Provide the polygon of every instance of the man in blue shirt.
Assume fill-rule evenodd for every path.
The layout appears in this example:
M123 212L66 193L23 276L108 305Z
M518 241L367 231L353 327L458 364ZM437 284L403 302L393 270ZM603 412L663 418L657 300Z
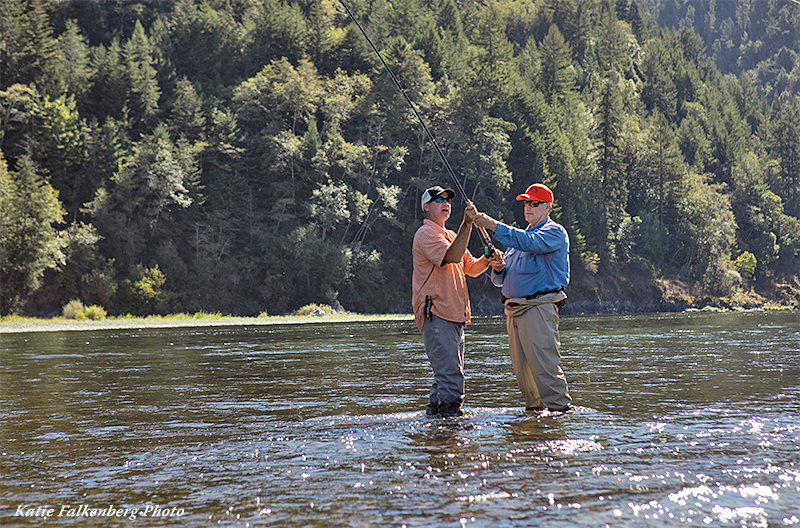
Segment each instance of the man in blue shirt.
M553 193L547 186L537 183L528 187L525 193L518 195L516 199L523 202L525 218L530 225L524 230L506 225L483 213L478 214L474 225L495 231L494 238L508 247L502 259L492 260L492 282L501 288L506 317L510 354L517 381L526 401L526 409L530 411L548 409L554 412L567 411L571 406L572 400L568 392L567 382L559 363L559 311L566 298L565 289L569 282L569 237L564 227L549 218L553 203Z

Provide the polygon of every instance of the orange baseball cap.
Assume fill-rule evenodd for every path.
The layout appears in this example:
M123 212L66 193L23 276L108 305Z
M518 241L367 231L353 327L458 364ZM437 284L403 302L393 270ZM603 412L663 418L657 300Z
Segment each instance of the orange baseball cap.
M529 186L524 194L521 194L516 197L516 201L545 201L551 204L553 203L554 197L552 191L545 185L540 183L536 183Z

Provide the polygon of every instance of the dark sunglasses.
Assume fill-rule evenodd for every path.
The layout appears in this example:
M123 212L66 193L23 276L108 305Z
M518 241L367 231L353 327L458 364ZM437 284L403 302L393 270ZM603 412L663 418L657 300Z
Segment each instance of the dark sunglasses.
M527 201L523 201L525 207L526 206L527 206L535 208L539 206L540 205L548 203L547 201L531 201L525 200Z
M431 201L438 203L448 202L446 203L451 203L451 198L444 196L439 196Z

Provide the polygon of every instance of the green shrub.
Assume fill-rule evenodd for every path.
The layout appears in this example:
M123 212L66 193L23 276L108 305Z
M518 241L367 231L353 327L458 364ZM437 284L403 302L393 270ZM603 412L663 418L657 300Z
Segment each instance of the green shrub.
M734 262L734 269L746 280L751 280L754 275L757 265L756 257L751 252L743 252Z
M297 315L305 316L312 315L331 315L334 311L332 307L328 305L320 305L313 303L304 306L297 310Z
M74 299L70 301L63 307L62 312L63 317L70 319L85 319L85 309L83 304L79 299Z
M84 309L85 317L91 320L102 320L106 318L106 312L102 306L96 305L90 305Z

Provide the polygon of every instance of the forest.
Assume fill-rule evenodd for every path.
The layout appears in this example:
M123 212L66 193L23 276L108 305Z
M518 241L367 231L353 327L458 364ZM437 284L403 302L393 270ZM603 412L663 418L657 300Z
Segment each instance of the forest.
M422 220L418 199L429 184L454 185L409 105L339 0L0 0L0 315L53 316L74 299L119 315L217 312L235 315L286 314L314 302L361 313L410 313L411 241ZM480 210L514 226L526 227L516 195L532 183L545 182L555 193L553 216L570 234L572 275L567 310L592 312L681 309L711 303L733 306L800 302L800 0L345 0L423 117L467 194ZM499 293L484 276L468 281L475 315L500 313ZM465 202L457 196L448 228L457 229ZM475 255L482 249L476 231L469 245Z

